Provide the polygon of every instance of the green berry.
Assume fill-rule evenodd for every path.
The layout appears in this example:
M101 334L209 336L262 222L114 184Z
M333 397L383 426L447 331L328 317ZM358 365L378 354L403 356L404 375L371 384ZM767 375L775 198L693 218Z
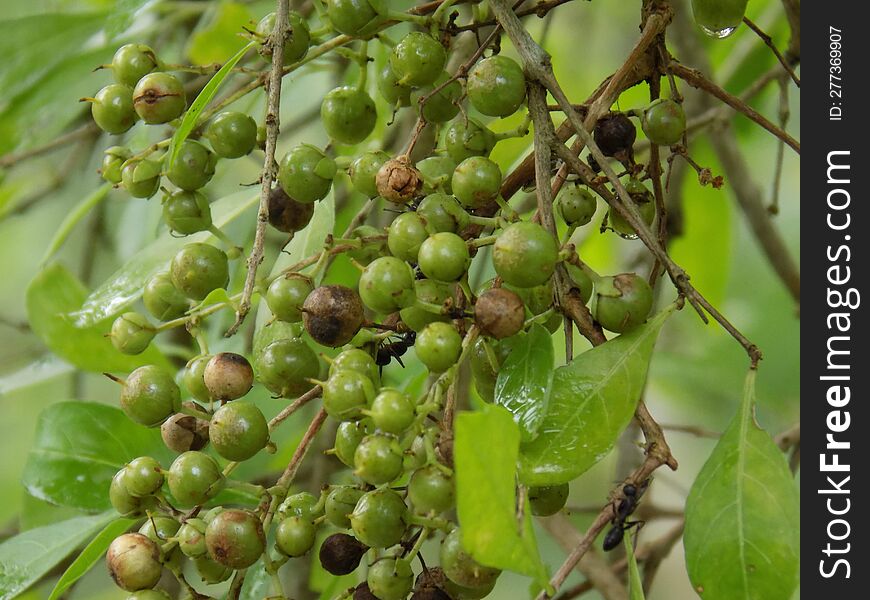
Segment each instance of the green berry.
M181 189L191 191L197 190L207 184L214 174L216 159L215 155L200 142L188 139L183 142L175 158L166 173L169 180Z
M178 506L188 508L205 503L219 493L224 487L225 479L218 464L209 456L201 452L189 451L180 455L174 460L169 469L167 479L168 487Z
M302 15L296 12L290 12L288 16L290 27L285 40L283 52L283 63L285 67L301 59L307 54L310 43L310 32L307 24ZM261 19L256 28L256 33L265 38L274 32L276 15L273 11ZM264 57L271 61L270 50L262 53ZM263 50L266 50L265 44Z
M645 134L652 143L661 145L670 146L678 144L686 130L686 115L681 105L669 99L660 98L651 103L643 112L642 127Z
M560 511L565 505L567 501L569 493L569 484L565 484L552 486L534 487L529 488L529 500L532 513L536 516L550 516Z
M116 473L111 482L109 490L109 500L114 509L123 517L134 518L143 516L149 510L156 508L156 500L153 496L139 497L135 496L130 493L127 487L126 480L127 473L126 469L121 469Z
M305 393L314 386L309 380L318 376L320 369L319 361L315 353L301 339L284 339L273 342L265 347L256 359L256 372L261 383L274 393L284 397L292 398Z
M442 190L448 194L452 193L452 175L455 169L456 164L450 156L442 156L434 155L417 162L417 168L424 178L424 190L431 193L437 190Z
M406 212L397 216L389 226L387 243L391 253L395 257L410 263L416 263L419 250L422 243L429 237L424 220L417 212Z
M124 483L130 494L137 497L142 497L151 495L157 492L162 486L164 482L164 476L159 462L154 458L143 456L130 461L124 468L125 472Z
M415 406L409 395L399 390L391 388L382 388L371 404L369 415L376 428L384 432L399 435L409 428L416 417Z
M367 575L367 583L372 594L380 600L404 600L412 590L414 581L413 571L406 560L390 558L381 558L369 567Z
M192 243L184 246L173 258L170 265L170 277L176 288L189 298L195 300L202 300L213 290L226 287L229 280L229 271L227 254L217 247L203 243Z
M351 348L341 352L334 358L330 364L329 371L330 376L339 371L349 370L354 371L366 376L375 384L379 379L378 368L373 357L368 353L357 348Z
M528 288L544 284L553 275L558 258L558 247L554 238L539 224L528 222L519 222L511 225L502 231L493 247L492 258L495 271L508 284L523 288Z
M197 558L205 555L207 551L205 540L205 532L207 525L202 519L193 518L187 520L179 529L177 535L179 548L184 555L191 558Z
M148 124L160 124L169 122L181 116L186 107L186 97L182 82L176 77L166 72L151 72L141 78L136 85L133 91L133 106L136 112L143 121Z
M276 547L282 554L292 557L298 557L304 555L313 547L316 536L316 529L312 522L299 516L291 516L281 521L276 530Z
M397 544L403 537L406 527L407 508L403 500L395 491L386 488L371 491L364 494L360 499L350 517L352 529L357 539L368 546L378 548L386 548Z
M300 492L287 497L278 508L278 513L281 518L286 518L292 516L298 516L312 522L322 514L322 508L318 509L318 498L312 494L307 492Z
M448 232L455 233L463 229L468 225L470 218L468 214L459 203L454 196L440 193L434 193L425 197L419 205L416 212L425 219L427 225L437 232Z
M214 561L206 555L195 558L194 563L197 573L204 582L210 584L217 584L225 581L233 575L233 569L224 566Z
M149 589L147 590L141 590L134 592L127 596L126 600L170 600L170 596L164 591L157 589Z
M160 579L163 567L160 561L160 551L158 545L147 537L139 533L126 533L114 539L107 550L106 562L110 575L117 586L128 591L135 591L153 588Z
M355 475L367 483L374 485L379 485L391 482L401 475L403 466L403 459L401 451L395 439L385 435L373 434L364 438L357 447L354 455Z
M440 549L440 564L447 578L459 585L471 588L480 588L490 585L497 579L501 572L497 569L483 566L473 559L471 555L462 548L461 539L461 532L459 528L454 528L445 538Z
M427 122L436 123L444 123L455 117L459 111L457 102L462 95L462 88L458 81L454 80L444 85L450 78L447 73L442 73L432 84L415 89L410 96L411 103L417 111ZM421 109L420 100L426 96L428 99ZM443 85L445 86L436 93L432 94L434 90Z
M389 105L396 106L410 106L412 88L398 84L397 78L388 60L382 68L377 71L376 82L378 90L383 98Z
M516 61L502 55L496 55L479 61L471 70L468 75L466 87L468 96L472 106L484 115L500 117L506 117L516 112L525 99L526 83L522 69Z
M402 322L414 331L419 333L428 324L437 321L450 322L449 316L432 312L418 306L411 306L400 310L400 317ZM450 288L446 284L427 279L419 279L414 282L416 296L419 300L430 304L443 305L451 296Z
M171 376L159 367L151 365L146 365L135 370L126 378L120 400L121 408L130 419L137 423L150 427L157 426L181 408L180 391Z
M177 535L181 525L176 519L166 516L150 516L139 529L139 533L147 537L161 547L161 561L165 564L176 564L180 557L176 548L174 547L164 552L162 546L168 542Z
M157 68L158 60L153 50L148 45L131 43L122 46L115 52L111 64L114 78L119 83L133 88L141 78Z
M319 344L330 347L338 347L349 343L360 329L365 321L364 309L360 298L356 291L342 285L325 285L317 288L308 295L302 307L303 321L306 332Z
M465 241L455 233L441 232L433 235L426 239L419 248L418 261L421 270L427 277L436 281L447 282L457 281L466 273L470 264L470 258L468 248Z
M353 187L359 192L370 198L376 197L378 194L376 179L377 174L383 164L389 160L390 156L386 153L382 151L370 151L362 154L351 163L349 170L349 174Z
M406 262L394 257L381 257L370 263L362 273L359 283L359 294L364 304L376 312L387 314L412 305L415 301L413 272Z
M212 355L202 355L192 359L187 363L182 377L184 385L193 398L202 402L208 402L212 400L211 395L204 381L204 373L207 365L212 357Z
M275 186L270 192L268 201L269 209L269 222L276 230L287 233L295 233L305 228L311 220L314 212L314 204L310 202L302 203L290 198L280 186Z
M462 161L455 170L451 182L454 195L465 208L479 208L495 200L499 193L502 179L502 174L498 165L489 159L482 156L472 156Z
M582 269L572 264L566 263L567 272L573 284L573 286L579 289L581 297L584 303L588 303L593 291L593 283L589 275Z
M350 239L358 239L362 241L361 247L352 249L347 252L348 257L364 266L368 265L378 258L387 254L387 245L384 239L383 231L372 226L368 225L362 225L351 231Z
M296 323L302 321L302 308L306 298L314 289L311 280L306 277L295 274L289 274L285 276L280 276L270 284L265 297L268 306L273 315L279 320L290 323Z
M357 488L348 486L337 486L332 489L326 498L325 507L325 512L327 520L333 525L343 529L347 529L351 527L349 516L354 511L357 504L365 492Z
M461 353L462 338L451 323L433 322L426 326L417 336L414 347L419 360L431 371L437 373L444 372L456 363Z
M227 509L218 514L208 525L206 531L206 544L209 555L214 561L229 568L238 570L250 567L262 556L265 549L266 540L260 519L254 513L247 510L233 509Z
M559 195L558 202L558 209L562 217L567 224L573 226L582 226L587 224L592 220L597 208L597 202L594 196L585 188L578 185L569 185L564 188Z
M328 135L337 142L348 144L356 144L366 139L372 132L376 123L377 114L374 102L365 91L351 86L337 87L325 95L321 107L321 119Z
M596 284L596 298L594 308L594 315L596 319L604 328L616 333L624 333L644 323L652 307L653 301L653 294L651 288L645 279L633 273L624 273L611 278L605 278L600 282Z
M367 434L364 426L361 422L355 421L344 421L339 424L335 437L334 448L336 457L345 465L352 468L354 467L354 458L355 452L361 441Z
M449 155L454 162L459 163L473 156L479 156L488 157L497 142L496 137L488 127L472 119L461 117L454 121L447 127L444 137L444 144Z
M346 371L335 371L323 384L322 396L323 406L327 413L335 419L341 421L353 419L359 416L360 410L366 406L375 395L374 386L369 378L359 372L350 370Z
M159 188L161 175L160 172L161 168L160 163L146 159L125 162L121 170L121 178L122 184L127 192L132 196L138 198L149 198L155 194Z
M114 347L123 354L136 355L146 350L157 332L145 316L135 312L127 312L116 318L111 329L110 338Z
M208 230L212 225L212 217L208 199L201 192L179 190L165 196L162 201L163 215L164 220L173 232L183 235L187 235Z
M455 501L455 487L452 477L444 473L441 469L434 465L430 465L414 471L408 485L408 496L416 512L424 515L432 513L439 514L453 508Z
M289 197L298 202L309 203L322 199L329 193L337 168L335 162L314 146L307 144L300 144L289 151L282 160L279 167L278 178L280 185Z
M257 131L256 122L248 114L232 111L223 111L211 120L206 131L206 136L212 148L217 155L223 158L238 158L249 154L256 145Z
M639 181L635 179L629 179L625 184L625 188L635 203L641 219L647 226L651 226L655 220L656 214L656 206L652 195L646 187ZM611 229L621 236L628 239L635 239L637 234L630 224L622 216L617 210L611 207L608 213L608 224Z
M99 91L91 102L91 111L93 119L100 129L111 134L120 134L126 132L135 124L137 117L134 111L133 90L128 86L121 84L110 84Z
M692 0L692 7L695 21L710 37L723 38L728 36L742 23L748 0Z
M341 33L352 36L363 35L374 31L375 27L384 20L375 7L380 3L367 0L327 0L327 15L334 28Z
M269 431L268 424L260 409L250 402L236 401L229 402L217 410L212 417L209 426L209 438L216 452L225 459L238 462L248 460L264 448L269 439Z
M390 58L390 63L400 85L415 87L425 86L436 81L443 71L447 56L445 48L439 42L429 35L421 32L410 32L395 47Z
M130 158L131 154L129 150L120 146L112 146L104 151L102 165L100 171L103 179L110 183L117 185L122 182L121 169L125 161Z

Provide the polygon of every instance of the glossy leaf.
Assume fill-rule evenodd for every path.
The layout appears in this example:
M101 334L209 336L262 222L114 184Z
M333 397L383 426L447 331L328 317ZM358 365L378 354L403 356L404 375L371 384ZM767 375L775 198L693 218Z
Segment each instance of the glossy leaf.
M208 103L213 99L221 85L235 66L247 52L258 43L252 40L230 58L209 81L200 92L196 99L192 102L175 132L171 141L168 155L167 166L170 167L174 161L181 146L196 126L200 115Z
M0 544L0 600L10 600L14 598L40 579L77 548L116 517L114 513L109 512L94 516L78 517L69 520L24 532Z
M539 436L532 442L521 447L521 481L530 486L557 485L571 481L600 460L607 454L630 421L644 387L649 363L657 335L666 318L674 310L673 305L636 329L611 340L576 357L571 363L556 370L553 382L548 411L539 428Z
M26 301L29 322L34 332L53 353L80 369L99 372L112 371L130 371L144 364L167 364L166 360L153 345L140 354L134 356L124 355L117 351L106 336L111 326L109 321L98 322L85 328L76 328L67 314L80 308L88 293L79 281L60 264L54 264L40 271L27 288Z
M144 285L151 276L168 268L169 263L176 252L185 244L215 239L209 232L203 232L180 238L166 232L149 245L141 250L90 294L79 309L70 314L76 327L88 327L107 318L118 314L141 296ZM213 203L211 207L215 226L221 228L232 222L258 203L258 196L248 189L225 197Z
M527 443L535 439L547 410L554 373L554 354L552 338L544 327L534 324L527 333L517 335L504 341L509 345L509 352L499 372L495 388L495 402L509 410L520 427L521 443Z
M789 600L798 583L800 560L800 512L798 491L784 456L771 438L755 421L755 371L749 371L740 410L720 439L695 481L686 502L686 525L684 540L687 569L694 588L704 600Z
M249 568L246 574L239 598L242 600L259 600L269 597L272 589L272 577L266 572L263 560L259 560L256 564Z
M48 600L55 600L61 597L64 592L90 570L103 557L112 541L132 527L137 520L122 518L118 518L110 523L92 539L59 579L49 596Z
M146 428L135 424L127 418L121 410L107 405L87 402L65 401L51 405L42 412L38 422L35 440L29 454L21 481L31 495L52 503L92 511L110 509L108 491L112 477L128 461L139 456L152 456L167 468L172 457L161 441L159 430Z
M462 546L479 562L484 565L517 572L534 577L540 585L547 585L547 573L539 555L531 521L531 512L527 501L521 518L517 516L516 469L520 439L519 428L508 411L501 406L489 405L479 412L466 412L456 415L454 453L456 485L457 512L462 534Z
M627 533L624 537L624 541L626 556L628 563L628 578L629 600L645 600L645 595L643 589L643 584L636 558L631 533Z

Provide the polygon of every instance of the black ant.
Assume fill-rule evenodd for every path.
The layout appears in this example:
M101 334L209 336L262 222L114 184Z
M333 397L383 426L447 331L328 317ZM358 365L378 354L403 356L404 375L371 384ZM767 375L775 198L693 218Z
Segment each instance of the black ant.
M404 364L400 358L415 344L416 334L413 330L400 335L399 340L381 344L377 349L375 360L381 372L384 366L389 365L393 358L404 368Z
M633 527L642 525L642 521L627 521L628 517L636 510L641 497L649 485L649 479L638 486L630 483L625 484L622 490L623 496L616 508L614 517L611 520L612 526L606 534L603 541L603 550L610 551L617 547L622 541L626 532Z

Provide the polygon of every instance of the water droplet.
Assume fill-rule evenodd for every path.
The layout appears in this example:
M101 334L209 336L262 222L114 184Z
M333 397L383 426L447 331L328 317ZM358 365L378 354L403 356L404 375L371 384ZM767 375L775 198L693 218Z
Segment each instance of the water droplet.
M628 234L620 232L613 230L614 232L622 238L628 240L634 240L638 239L639 236L636 234Z
M709 36L718 39L723 39L731 35L737 28L736 26L728 27L721 29L711 29L701 25L701 29Z

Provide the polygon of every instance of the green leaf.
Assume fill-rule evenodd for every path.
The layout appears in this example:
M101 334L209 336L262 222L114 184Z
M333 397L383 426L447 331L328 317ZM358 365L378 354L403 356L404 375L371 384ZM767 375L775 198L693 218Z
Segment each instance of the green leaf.
M666 318L674 309L673 305L639 327L577 356L571 363L556 370L553 382L548 412L539 427L539 436L532 442L521 447L521 481L530 486L556 485L569 482L584 472L606 455L630 421L643 390L649 363L657 335Z
M107 197L108 193L112 188L111 184L106 183L83 199L65 218L55 234L46 251L41 262L43 265L59 250L77 224L95 207Z
M26 304L29 322L34 332L53 353L80 369L99 372L110 371L130 371L144 364L167 364L166 360L154 346L150 347L143 353L135 356L123 355L115 349L106 335L111 325L106 321L96 323L85 328L77 328L66 314L80 308L87 295L87 291L81 283L59 263L44 268L31 282L26 293Z
M187 50L187 54L194 65L207 65L223 62L235 54L245 43L245 39L240 35L246 25L250 25L253 18L251 13L246 6L237 2L222 2L217 8L216 13L208 26L192 34Z
M270 596L272 581L271 576L266 572L263 560L259 560L256 564L249 568L246 574L240 595L240 600L261 600Z
M44 382L57 377L71 373L75 370L73 366L51 354L46 354L18 370L0 377L0 396L37 384Z
M150 277L159 272L167 269L170 261L177 251L185 244L206 241L214 238L209 232L202 232L181 238L176 237L167 232L136 254L125 264L90 294L79 309L70 313L76 327L87 327L118 314L141 296L144 286ZM234 221L257 203L258 197L247 190L225 196L211 205L215 225L220 229Z
M118 518L107 525L90 542L66 570L57 582L50 595L48 600L56 600L71 586L89 571L103 556L114 539L125 532L136 523L134 519Z
M221 85L241 58L246 54L248 50L256 45L257 41L251 41L242 48L225 63L217 73L212 77L192 103L184 116L171 141L168 155L167 170L173 164L181 145L187 138L196 126L198 117L215 95Z
M547 586L547 573L539 555L531 522L531 511L526 501L521 519L517 514L516 471L520 439L519 429L510 413L503 407L488 404L482 412L467 412L456 415L454 452L458 518L461 526L463 547L481 564L532 576L540 585Z
M114 8L106 20L104 31L105 31L109 39L113 39L126 30L132 25L136 13L151 0L116 0Z
M95 516L77 517L69 520L24 532L0 544L0 600L11 600L39 580L72 552L76 548L114 519L116 515L109 512Z
M546 414L554 375L554 354L552 338L544 327L534 324L527 333L515 336L506 340L510 350L499 372L495 388L495 403L505 407L512 413L520 429L521 443L529 443L537 437L538 430Z
M172 457L163 444L158 430L146 428L132 423L121 410L107 405L87 402L65 401L51 405L43 411L38 421L35 441L29 453L21 482L31 495L53 503L89 511L99 511L111 508L108 495L111 479L124 464L139 456L152 456L167 467Z
M743 399L739 412L722 436L695 481L686 502L686 525L684 540L687 570L693 586L704 600L789 600L798 583L800 560L800 512L798 491L784 456L769 435L754 420L756 371L752 370L747 376Z
M631 532L627 532L623 539L626 551L626 555L628 562L628 574L629 600L645 600L642 579L638 567L632 540Z

